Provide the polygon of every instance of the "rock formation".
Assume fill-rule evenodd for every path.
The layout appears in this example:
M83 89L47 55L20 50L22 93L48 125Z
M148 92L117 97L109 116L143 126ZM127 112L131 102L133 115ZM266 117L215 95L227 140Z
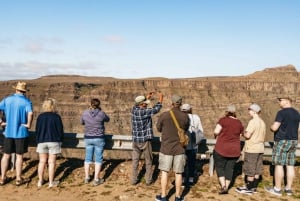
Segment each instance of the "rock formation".
M106 77L90 77L66 75L47 76L32 80L25 80L28 84L30 91L26 94L33 101L35 119L41 110L41 105L44 99L50 97L57 99L59 104L59 113L62 117L66 132L77 133L83 133L83 127L79 122L80 117L83 110L89 107L90 98L100 98L102 109L111 117L111 121L106 125L106 132L112 134L131 135L130 110L134 103L134 98L139 95L145 94L150 91L162 91L165 96L162 112L170 108L170 98L172 94L177 94L182 95L184 99L184 103L190 103L193 107L193 112L200 115L206 136L209 138L213 138L213 130L218 119L224 115L224 110L229 103L236 104L238 110L237 114L246 127L249 118L247 107L253 102L258 103L262 108L262 117L265 121L268 128L272 123L279 108L276 97L282 94L288 94L293 96L295 100L294 104L295 108L300 109L298 96L300 89L300 85L299 73L293 65L270 68L245 76L225 77L207 77L180 79L152 78L138 79L118 79ZM15 92L12 87L16 84L18 80L0 81L0 99ZM272 140L272 133L268 130L267 135L267 139ZM154 125L159 115L153 117ZM156 130L154 126L155 135L160 135ZM35 130L35 121L31 130ZM151 102L157 101L157 96Z

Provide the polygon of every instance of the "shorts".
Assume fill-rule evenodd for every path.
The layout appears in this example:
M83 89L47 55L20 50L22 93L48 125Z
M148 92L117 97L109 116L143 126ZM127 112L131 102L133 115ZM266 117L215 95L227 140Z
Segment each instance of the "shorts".
M186 161L186 156L185 154L175 155L176 156L170 155L166 155L162 153L159 153L159 166L158 168L163 171L169 172L171 169L176 173L180 174L184 172L184 169Z
M3 152L6 154L10 154L14 153L22 155L23 154L28 152L28 138L4 138L3 148Z
M280 165L285 166L283 165L294 166L295 164L295 154L298 143L298 141L296 140L281 140L279 141L275 141L274 143L272 155L272 161L273 165Z
M37 150L36 151L41 154L57 154L61 153L61 143L59 142L46 142L42 143L38 143L37 148Z
M86 164L90 164L93 162L93 158L95 158L95 164L102 164L103 162L103 155L105 143L105 138L87 138L83 141L85 141L86 150L85 161Z
M244 174L248 176L262 175L263 171L263 153L249 153L245 152L244 162L243 169Z

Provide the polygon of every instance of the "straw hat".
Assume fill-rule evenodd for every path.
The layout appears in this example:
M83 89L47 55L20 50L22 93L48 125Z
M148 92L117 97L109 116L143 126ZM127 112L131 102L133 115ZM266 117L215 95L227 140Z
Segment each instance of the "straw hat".
M25 82L18 82L16 86L13 86L14 89L24 92L28 91L27 87Z

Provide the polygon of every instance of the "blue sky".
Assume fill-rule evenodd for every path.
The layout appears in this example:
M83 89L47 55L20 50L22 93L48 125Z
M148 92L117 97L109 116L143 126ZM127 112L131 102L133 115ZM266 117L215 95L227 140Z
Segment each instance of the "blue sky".
M246 75L267 68L291 64L300 70L300 1L296 0L0 0L0 80L23 79L31 79L46 75L61 74L69 74L123 78L165 77L174 78L218 76L233 76Z

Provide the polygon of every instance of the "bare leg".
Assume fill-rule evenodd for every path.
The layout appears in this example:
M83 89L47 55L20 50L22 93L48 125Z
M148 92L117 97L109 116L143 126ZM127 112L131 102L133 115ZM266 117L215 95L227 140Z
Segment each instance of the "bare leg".
M225 181L225 177L223 176L221 177L219 177L219 181L220 185L222 188L225 187L226 187Z
M275 186L277 189L281 189L281 185L283 177L284 177L284 171L283 166L279 165L275 165L275 170L274 174L275 178Z
M48 164L49 178L49 184L52 184L54 180L55 175L56 159L56 154L49 154Z
M23 159L23 155L21 154L16 154L16 180L21 180L22 170Z
M1 161L1 179L4 181L6 178L6 172L7 172L10 159L11 155L9 154L4 153L4 154Z
M162 191L161 195L162 197L166 197L167 193L166 194L168 179L168 172L164 171L162 171L161 178L161 185Z
M44 171L46 163L48 156L48 154L42 153L40 154L39 155L38 173L39 181L42 185L42 183L44 179L43 174L44 176Z
M89 170L90 164L85 162L84 164L85 174L85 179L88 179L90 177L89 174Z
M182 174L180 173L178 174L177 172L175 175L175 186L176 190L175 195L176 197L180 197L181 196L181 192L182 178Z
M287 180L286 189L292 189L292 186L295 175L295 170L294 166L286 166L287 176Z
M101 163L96 163L95 165L95 169L94 180L99 180L100 176L99 176L101 169Z

